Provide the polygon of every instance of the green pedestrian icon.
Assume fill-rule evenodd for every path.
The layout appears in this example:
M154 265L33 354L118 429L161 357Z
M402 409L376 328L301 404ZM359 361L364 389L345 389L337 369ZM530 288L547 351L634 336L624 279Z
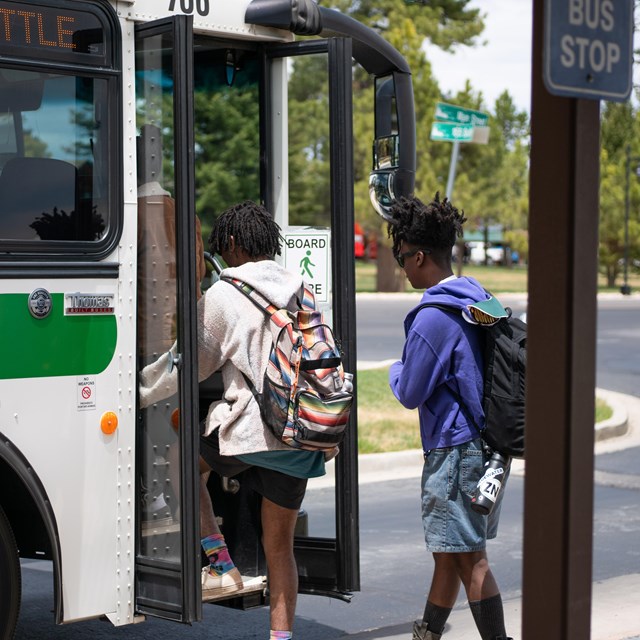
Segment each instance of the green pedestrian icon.
M316 265L312 263L310 257L311 253L310 249L306 251L306 256L300 261L301 273L304 276L306 272L310 278L313 278L313 275L309 268L310 266L315 267Z

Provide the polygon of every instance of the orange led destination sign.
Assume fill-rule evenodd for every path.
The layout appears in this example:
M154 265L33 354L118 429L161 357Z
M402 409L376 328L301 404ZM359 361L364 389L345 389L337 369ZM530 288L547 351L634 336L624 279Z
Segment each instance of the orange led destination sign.
M0 2L0 50L6 46L19 48L24 52L46 51L67 54L73 59L75 53L104 56L104 37L102 24L96 16L88 12L83 11L63 9L39 5L14 2Z

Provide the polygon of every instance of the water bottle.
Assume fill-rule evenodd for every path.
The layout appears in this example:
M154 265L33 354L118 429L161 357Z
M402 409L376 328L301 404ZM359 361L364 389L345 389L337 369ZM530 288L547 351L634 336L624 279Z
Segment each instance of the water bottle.
M477 485L476 492L472 500L471 508L475 511L484 515L488 515L494 507L502 486L507 469L510 461L508 456L504 456L497 452L493 452L484 469L484 473Z
M353 374L351 373L344 372L344 381L342 389L345 393L352 393L354 388L353 385Z

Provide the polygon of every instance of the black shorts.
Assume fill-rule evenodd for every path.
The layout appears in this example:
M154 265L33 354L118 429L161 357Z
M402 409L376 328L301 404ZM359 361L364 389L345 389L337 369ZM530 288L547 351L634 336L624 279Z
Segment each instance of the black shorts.
M220 454L217 428L208 436L203 436L204 422L200 424L200 454L211 469L222 477L232 477L246 471L244 479L255 492L281 507L295 510L299 510L304 497L308 480L304 478L298 478L273 470L246 463L232 456L225 456Z

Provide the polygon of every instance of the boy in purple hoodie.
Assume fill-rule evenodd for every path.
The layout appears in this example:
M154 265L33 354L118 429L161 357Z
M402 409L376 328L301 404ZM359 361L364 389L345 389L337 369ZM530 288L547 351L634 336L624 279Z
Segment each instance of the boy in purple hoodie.
M490 298L482 286L472 278L454 276L451 266L452 249L466 219L446 198L441 203L438 193L427 206L416 197L402 198L390 209L394 221L388 225L395 257L413 287L426 290L421 303L440 303L460 309L460 315L432 307L417 307L408 314L404 322L406 338L402 359L391 366L389 378L392 392L404 407L419 410L421 437L425 460L422 478L422 512L427 550L433 553L434 571L423 617L414 623L412 640L439 640L462 584L482 640L507 640L501 596L487 559L486 540L495 537L500 509L499 502L487 517L471 510L471 500L487 459L479 433L467 417L482 427L484 423L482 400L483 387L482 336L467 311L467 306ZM464 398L464 411L456 398Z

